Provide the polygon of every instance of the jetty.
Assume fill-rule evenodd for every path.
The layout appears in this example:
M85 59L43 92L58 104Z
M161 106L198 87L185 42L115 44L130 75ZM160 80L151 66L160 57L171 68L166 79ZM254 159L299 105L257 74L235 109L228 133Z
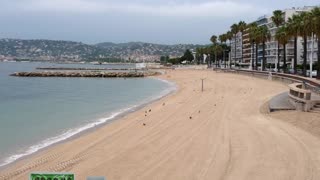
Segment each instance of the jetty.
M35 69L40 70L49 70L60 71L58 70L67 71L127 71L140 70L142 69L130 68L88 68L80 67L82 68L66 67L38 67Z
M128 72L120 71L116 72L104 71L35 71L33 72L16 72L10 75L12 76L25 77L78 77L99 78L134 78L151 76L155 76L160 74L160 72L152 71L136 71Z

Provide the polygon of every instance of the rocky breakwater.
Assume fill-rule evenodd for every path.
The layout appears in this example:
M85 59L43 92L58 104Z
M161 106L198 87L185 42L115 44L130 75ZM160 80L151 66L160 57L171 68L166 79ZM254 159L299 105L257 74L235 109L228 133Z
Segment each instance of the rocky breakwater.
M77 68L61 67L38 67L35 69L40 70L51 70L58 71L62 70L65 71L63 70L69 71L73 70L78 71L107 71L113 70L114 71L132 71L137 69L131 68Z
M11 75L11 76L28 77L83 77L102 78L129 78L153 76L160 74L159 72L150 71L142 72L117 72L89 71L91 72L85 71L36 71L32 72L16 72L12 74Z

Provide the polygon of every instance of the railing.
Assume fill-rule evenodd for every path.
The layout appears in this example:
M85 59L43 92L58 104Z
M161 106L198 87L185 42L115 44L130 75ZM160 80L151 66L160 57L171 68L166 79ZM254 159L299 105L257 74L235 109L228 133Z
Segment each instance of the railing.
M290 89L288 94L290 98L290 100L298 110L309 111L315 104L319 104L320 100L311 99L311 95L313 91L316 94L320 95L320 81L318 80L313 79L300 76L296 75L288 74L273 72L262 71L248 70L237 69L233 69L231 70L225 70L223 71L245 74L263 78L267 78L271 80L276 80L288 83L289 85L289 89Z
M272 79L276 80L285 81L288 83L304 83L306 89L310 90L315 93L320 95L320 81L318 80L313 79L297 75L289 74L274 72L262 71L250 70L236 69L232 69L235 70L231 72L233 72L251 75L254 76L258 76L266 78L269 78L270 75Z

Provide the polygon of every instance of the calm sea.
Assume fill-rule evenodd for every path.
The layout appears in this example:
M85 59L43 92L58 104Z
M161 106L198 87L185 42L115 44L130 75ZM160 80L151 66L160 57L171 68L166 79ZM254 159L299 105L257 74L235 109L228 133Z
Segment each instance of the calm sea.
M71 137L72 136L93 127L106 122L124 113L129 112L142 105L165 95L174 90L174 85L167 82L152 78L116 79L86 78L45 78L15 77L9 76L10 73L21 71L33 71L37 67L97 67L92 65L83 65L36 63L18 63L0 62L0 166L8 164L20 158L33 153L48 146ZM98 67L120 67L113 65L103 65Z

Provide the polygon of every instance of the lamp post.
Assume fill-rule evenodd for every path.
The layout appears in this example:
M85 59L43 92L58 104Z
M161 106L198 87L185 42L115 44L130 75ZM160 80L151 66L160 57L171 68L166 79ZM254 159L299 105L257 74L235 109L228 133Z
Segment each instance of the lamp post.
M314 44L314 35L312 32L312 38L311 36L312 40L311 38L312 43L311 52L310 67L310 78L312 78L313 64L313 58Z
M278 72L278 61L279 63L278 54L278 48L276 51L276 55L275 68L275 72ZM278 47L278 43L277 41L277 45Z

